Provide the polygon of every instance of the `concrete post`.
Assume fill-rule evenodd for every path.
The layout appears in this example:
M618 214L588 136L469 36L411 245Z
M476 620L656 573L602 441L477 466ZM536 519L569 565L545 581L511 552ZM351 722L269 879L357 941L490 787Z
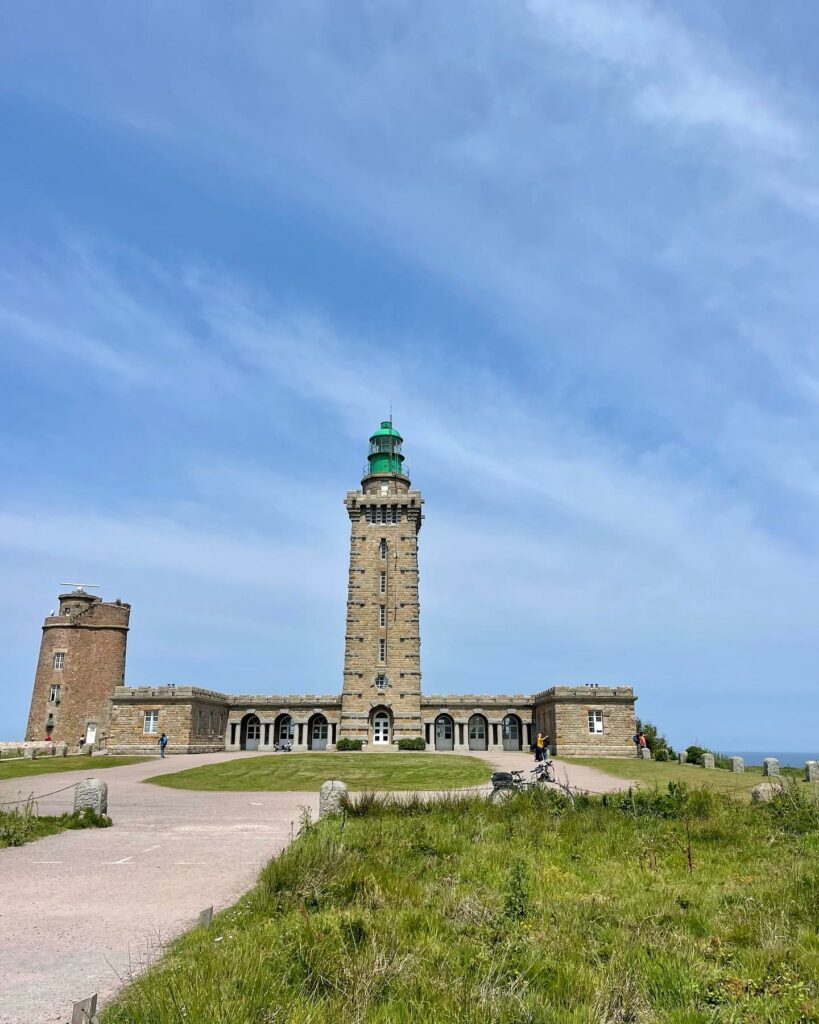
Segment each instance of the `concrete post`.
M686 764L688 758L687 751L679 751L678 754L678 758L679 764Z
M26 746L24 749L24 757L31 759L36 759L38 751L36 747L30 746Z
M805 763L805 782L819 782L819 761L810 760Z
M731 756L729 759L729 766L731 771L737 773L741 773L745 771L744 758L737 756Z
M88 779L79 783L75 789L74 812L78 813L89 807L98 814L102 815L107 814L107 798L108 792L106 783L97 779Z
M652 760L652 754L649 748L645 747L640 749L640 758L647 760Z
M779 776L780 770L779 761L775 758L770 757L763 759L763 776Z
M336 780L327 780L320 786L319 813L319 818L323 817L327 815L340 812L342 797L348 792L348 787L344 782Z
M708 752L704 752L702 756L703 764L703 768L710 769L714 769L715 765L714 759L714 755Z
M65 757L67 756L68 746L66 742L58 743L55 752L56 756Z

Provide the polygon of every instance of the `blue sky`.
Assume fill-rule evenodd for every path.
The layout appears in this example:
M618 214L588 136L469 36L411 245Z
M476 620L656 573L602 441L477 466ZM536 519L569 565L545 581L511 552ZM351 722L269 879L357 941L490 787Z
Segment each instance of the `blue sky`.
M0 101L4 141L0 173L0 468L0 643L0 739L22 736L42 623L64 580L85 580L133 604L127 676L131 684L195 684L236 692L337 692L341 686L348 526L341 498L359 479L369 433L392 405L414 480L428 502L420 547L424 690L428 692L531 692L556 683L633 684L640 708L678 744L699 741L733 749L816 749L819 645L819 350L816 345L819 195L815 5L565 0L494 3L120 3L27 4L5 9Z

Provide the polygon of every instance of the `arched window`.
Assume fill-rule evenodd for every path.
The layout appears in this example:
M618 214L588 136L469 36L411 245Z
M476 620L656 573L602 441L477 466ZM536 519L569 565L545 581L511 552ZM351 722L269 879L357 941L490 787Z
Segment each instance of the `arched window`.
M294 738L294 724L291 716L287 715L282 715L279 720L276 741L281 744L287 742L293 743Z

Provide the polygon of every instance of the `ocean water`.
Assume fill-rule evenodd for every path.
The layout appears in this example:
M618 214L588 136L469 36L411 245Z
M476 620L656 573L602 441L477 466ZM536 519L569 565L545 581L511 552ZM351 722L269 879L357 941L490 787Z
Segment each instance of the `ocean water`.
M819 760L819 750L812 752L786 752L773 750L765 751L735 751L726 749L723 753L729 756L734 755L743 757L746 765L761 765L764 757L774 757L778 759L781 766L803 768L807 760Z

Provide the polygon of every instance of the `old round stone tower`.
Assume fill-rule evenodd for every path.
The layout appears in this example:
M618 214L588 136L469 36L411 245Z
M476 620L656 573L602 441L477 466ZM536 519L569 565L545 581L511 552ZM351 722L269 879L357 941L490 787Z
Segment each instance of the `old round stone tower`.
M373 748L387 747L401 739L422 736L419 613L418 534L423 519L421 492L412 489L402 450L402 437L388 419L371 435L368 458L360 490L347 492L345 503L351 523L349 574L341 719L341 733L350 737L367 739Z
M111 699L116 688L124 685L127 637L131 606L120 601L106 602L80 588L59 595L59 611L45 618L26 734L27 740L42 740L48 735L55 741L76 744L82 735L88 743L98 744L108 733L111 710Z

